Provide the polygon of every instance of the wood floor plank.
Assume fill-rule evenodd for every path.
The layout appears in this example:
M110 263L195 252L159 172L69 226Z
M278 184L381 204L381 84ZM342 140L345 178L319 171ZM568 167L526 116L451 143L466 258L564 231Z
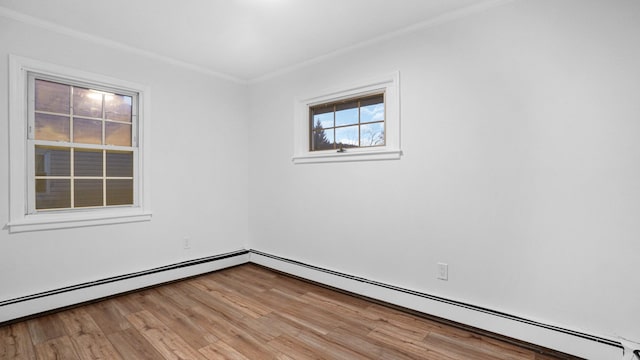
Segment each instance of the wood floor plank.
M237 291L251 295L269 290L271 288L270 284L272 284L273 278L263 277L265 278L256 278L251 276L251 274L246 272L238 273L234 271L233 273L229 272L221 272L210 278L213 281L219 284L224 284L225 287L230 287ZM236 269L240 271L241 269Z
M267 314L271 312L271 309L261 304L261 303L239 293L226 290L228 291L215 291L211 294L225 300L228 304L234 307L248 315L256 319Z
M243 334L239 334L227 341L229 346L233 348L238 352L250 359L270 359L275 357L278 351L271 346L252 334L245 333Z
M200 304L198 302L190 298L174 284L169 284L169 285L156 288L159 294L165 299L181 309L185 310Z
M38 360L82 360L76 352L71 339L67 336L62 336L54 339L39 343L35 347L36 356Z
M327 336L322 336L316 333L307 331L302 331L295 337L309 347L322 358L329 359L365 359L367 358L349 348L351 346L344 346L339 343L334 342Z
M310 360L321 359L322 357L315 353L312 347L309 346L300 340L286 334L273 339L274 340L269 341L269 345L281 353L287 356L297 360Z
M512 360L521 359L534 360L534 354L529 351L517 347L503 342L497 343L485 337L473 334L456 329L449 329L445 332L431 332L425 339L425 343L431 347L445 349L441 351L451 356L459 356L472 355L476 358L480 359L503 360Z
M53 314L31 319L26 321L30 336L34 345L35 345L57 338L62 337L67 335L63 328L58 314Z
M191 298L201 303L201 305L208 307L214 310L224 318L231 322L237 319L242 318L248 315L233 306L232 306L222 299L214 296L212 292L201 287L200 285L190 282L181 287L184 291L188 293Z
M23 322L0 328L0 359L8 360L15 359L31 359L35 358L34 348L26 323Z
M100 328L89 314L86 307L72 309L59 313L60 317L77 353L81 359L114 359L112 360L122 359Z
M191 347L178 335L170 329L147 310L144 310L136 313L130 314L127 318L133 325L151 344L165 359L173 360L204 359L204 357Z
M349 348L354 351L369 359L390 360L407 360L416 359L413 356L390 347L381 342L375 341L365 334L361 334L353 331L349 328L345 329L339 327L335 329L329 334L327 336L329 340L333 342Z
M378 325L378 322L370 319L364 316L368 308L356 306L352 304L346 303L336 299L332 299L327 296L319 294L315 292L310 292L300 297L300 300L313 307L323 309L333 315L338 316L343 324L347 324L349 328L359 331L364 334L368 333Z
M144 310L144 308L141 304L144 298L144 291L140 291L111 299L114 303L114 307L118 312L121 315L126 318L129 315Z
M155 291L148 291L144 297L142 305L148 310L152 311L155 316L164 324L173 331L179 334L181 338L187 342L193 348L198 349L210 344L209 339L217 340L217 337L211 335L183 310L175 306L172 302L167 301L159 292Z
M103 332L106 335L125 330L131 327L131 325L119 309L115 300L113 299L107 300L92 304L86 306L86 310Z
M251 360L224 342L223 341L219 341L214 344L209 345L198 350L209 360Z
M273 335L273 338L278 337L285 334L294 337L302 331L302 327L295 323L283 317L278 313L274 312L258 320L265 325L264 327L268 328Z
M109 340L114 346L123 359L131 359L150 360L163 359L162 355L135 329L132 327L122 331L111 333L107 336Z
M378 304L373 304L368 306L363 315L369 319L374 320L380 323L387 323L393 326L416 332L440 331L446 325L432 321L427 320L395 309L391 309Z
M392 327L378 327L368 335L372 339L374 339L400 352L419 359L448 360L455 360L457 359L440 353L433 349L428 347L421 339L416 339L412 337L406 338L401 334L394 332Z

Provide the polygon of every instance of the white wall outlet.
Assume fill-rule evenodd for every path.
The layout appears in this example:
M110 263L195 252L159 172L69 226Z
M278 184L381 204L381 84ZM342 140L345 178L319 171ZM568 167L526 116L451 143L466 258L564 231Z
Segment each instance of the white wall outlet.
M186 249L190 249L190 239L189 237L185 237L183 240L183 248Z
M437 279L448 281L448 264L444 263L437 263Z

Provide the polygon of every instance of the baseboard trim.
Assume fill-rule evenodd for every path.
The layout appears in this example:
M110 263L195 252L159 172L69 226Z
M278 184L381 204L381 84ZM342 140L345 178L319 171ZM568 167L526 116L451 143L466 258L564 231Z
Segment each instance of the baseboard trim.
M458 301L453 300L336 271L251 249L250 262L280 271L295 276L409 309L487 331L561 352L589 359L600 360L621 359L624 348L622 344L617 341L524 318Z
M246 263L249 261L250 251L243 249L222 254L194 259L131 273L97 280L0 301L0 325L26 317L99 299L143 288L177 280Z

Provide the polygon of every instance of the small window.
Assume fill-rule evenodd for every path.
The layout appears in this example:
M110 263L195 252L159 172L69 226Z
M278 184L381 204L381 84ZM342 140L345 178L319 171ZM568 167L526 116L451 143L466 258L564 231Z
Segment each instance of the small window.
M348 148L359 148L381 146L385 146L385 113L384 94L373 95L317 105L310 107L310 151L333 150L344 151Z
M11 155L9 168L10 194L10 220L7 227L11 233L151 220L150 201L149 154L150 128L145 114L149 113L149 89L144 85L26 58L10 55L9 92L9 142Z
M291 160L295 164L354 161L387 160L400 159L402 152L400 146L400 115L399 72L328 90L308 96L297 98L295 103L294 146L294 155Z
M136 135L138 94L115 89L107 89L75 84L71 82L30 72L28 100L30 105L29 116L28 146L33 155L29 160L35 172L30 179L29 199L29 213L43 211L135 205L134 196L134 161L137 152Z

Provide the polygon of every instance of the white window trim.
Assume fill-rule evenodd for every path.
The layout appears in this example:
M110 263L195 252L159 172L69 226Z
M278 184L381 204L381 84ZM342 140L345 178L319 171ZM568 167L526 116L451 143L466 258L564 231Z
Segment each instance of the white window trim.
M142 221L151 220L150 176L150 145L149 106L150 89L146 86L105 76L47 63L10 54L9 63L9 173L10 180L9 214L10 218L7 227L11 233L123 223ZM28 120L27 85L28 76L30 72L45 74L74 81L94 84L107 87L118 88L138 93L138 159L137 188L133 190L137 197L134 201L137 205L132 207L120 207L80 210L43 212L28 214L28 187L29 183L27 133Z
M400 145L400 116L399 71L394 73L360 82L355 84L317 93L312 96L297 97L295 101L294 128L294 153L292 160L294 164L358 161L385 160L391 160L400 159L402 152ZM335 150L309 151L309 108L315 105L350 98L372 94L385 92L385 109L386 113L385 124L385 145L377 147L349 148L344 152L339 152Z

